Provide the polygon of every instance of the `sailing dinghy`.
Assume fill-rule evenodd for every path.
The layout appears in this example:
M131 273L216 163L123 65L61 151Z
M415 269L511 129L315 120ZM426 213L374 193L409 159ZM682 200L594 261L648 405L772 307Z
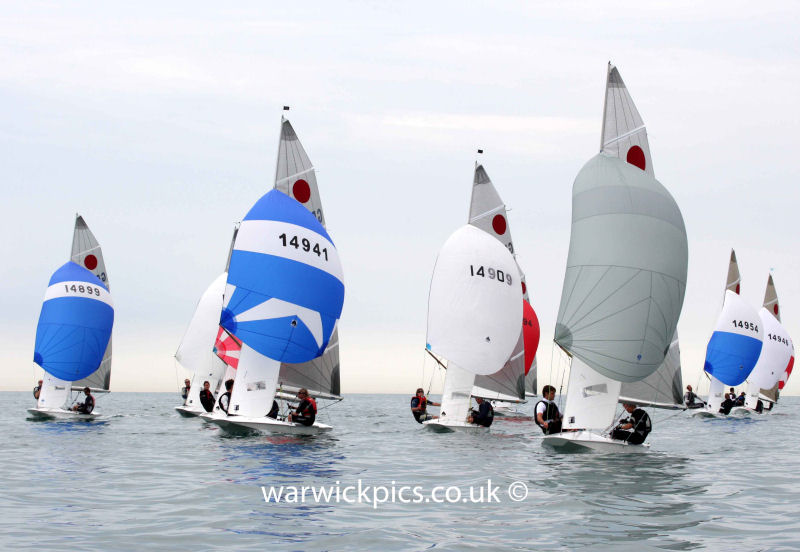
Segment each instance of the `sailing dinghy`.
M273 419L266 417L275 399L286 405L300 388L306 388L312 398L339 400L339 366L337 322L343 305L344 285L338 253L324 226L324 217L313 167L289 121L282 117L275 187L252 208L243 222L234 246L220 326L241 344L237 354L233 393L227 415L217 408L213 414L201 417L231 431L250 429L281 433L313 434L332 429L329 425L316 421L311 427L287 421L283 415Z
M743 383L753 370L761 353L763 343L764 327L758 313L739 294L741 280L735 253L732 249L722 309L707 348L704 371L710 380L708 398L705 408L694 410L692 415L700 417L719 417L726 416L720 411L727 385L734 387Z
M772 276L769 274L762 308L758 313L763 329L763 344L756 364L746 381L747 382L745 403L743 407L734 407L731 411L731 415L770 412L778 399L779 391L778 387L780 379L794 363L794 354L793 343L786 329L781 323L779 303Z
M571 361L561 433L544 436L543 444L562 450L591 450L609 452L639 452L647 450L648 444L638 445L610 438L609 434L616 421L617 405L620 399L641 405L672 407L677 398L674 393L674 376L662 375L650 378L662 369L672 344L677 344L676 329L684 297L688 263L688 246L685 228L679 208L667 189L654 178L645 127L616 68L609 63L601 151L582 168L573 185L572 226L567 265L554 340Z
M80 414L72 411L71 406L85 387L89 387L94 395L108 392L110 388L111 362L111 326L113 322L113 306L108 285L108 277L100 245L82 217L76 214L70 258L70 262L60 268L51 279L39 319L34 362L45 370L43 381L36 407L27 410L33 418L94 419L98 415L96 410L89 414ZM90 320L92 312L101 317L96 321ZM102 346L99 356L95 348ZM83 357L79 348L85 348Z

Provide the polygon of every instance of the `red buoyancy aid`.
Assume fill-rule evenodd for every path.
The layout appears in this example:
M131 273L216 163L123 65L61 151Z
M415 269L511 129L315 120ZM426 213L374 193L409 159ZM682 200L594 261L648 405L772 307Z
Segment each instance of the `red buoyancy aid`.
M315 416L317 412L317 405L315 400L309 396L305 399L310 403L312 411L312 412ZM303 415L307 415L304 411Z
M419 399L419 405L423 408L421 408L420 412L425 412L427 407L427 398L423 395L422 397L418 397L416 395L412 397L411 402L413 403L414 398L415 399Z

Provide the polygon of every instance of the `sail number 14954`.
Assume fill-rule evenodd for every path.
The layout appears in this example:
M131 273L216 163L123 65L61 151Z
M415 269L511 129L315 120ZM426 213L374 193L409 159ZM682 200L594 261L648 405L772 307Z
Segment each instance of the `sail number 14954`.
M497 281L507 283L508 285L512 285L512 276L501 270L482 266L477 267L470 265L471 276L482 277L490 279L496 279Z

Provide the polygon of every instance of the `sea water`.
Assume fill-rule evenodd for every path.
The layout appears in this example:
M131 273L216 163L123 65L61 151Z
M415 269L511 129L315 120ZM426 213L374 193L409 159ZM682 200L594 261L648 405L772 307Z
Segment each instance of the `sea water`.
M231 436L197 418L181 418L173 409L180 399L174 394L113 393L97 401L103 419L93 422L28 422L25 409L34 403L30 393L1 393L0 425L6 440L0 450L0 545L3 549L70 550L530 550L800 550L800 494L796 481L800 460L797 434L800 400L786 396L771 414L741 419L696 419L685 413L655 411L650 453L637 455L559 454L542 446L541 432L531 420L497 420L487 434L433 434L415 422L408 409L409 395L347 395L344 401L321 410L319 419L334 426L332 433L312 437L274 436ZM314 501L313 490L328 489L334 494ZM521 408L532 413L533 401Z

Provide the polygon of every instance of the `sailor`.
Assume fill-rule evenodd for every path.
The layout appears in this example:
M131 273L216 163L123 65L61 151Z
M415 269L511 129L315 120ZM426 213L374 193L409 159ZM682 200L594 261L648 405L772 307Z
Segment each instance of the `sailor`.
M213 409L216 402L212 392L210 390L210 381L204 381L203 385L203 389L199 392L199 397L201 404L206 411L207 412L212 412Z
M276 400L273 400L273 403L271 409L267 415L266 416L273 419L277 419L279 412L279 406Z
M91 394L91 390L89 387L85 387L83 390L85 397L84 401L73 406L72 410L79 413L84 414L91 414L94 408L95 404L94 398Z
M38 384L33 388L33 394L34 398L38 400L41 390L43 382L43 380L38 380Z
M725 400L721 404L719 411L721 413L727 415L729 414L734 405L734 402L732 398L732 394L725 393Z
M294 413L290 413L287 419L290 422L298 423L306 426L310 426L314 423L317 411L317 406L315 400L309 396L307 389L302 388L297 392L297 397L300 401Z
M425 421L438 418L438 416L434 416L426 412L427 405L437 406L441 406L440 404L429 400L425 397L423 388L418 388L414 397L412 397L410 404L412 414L417 422L421 424Z
M226 392L219 397L218 405L221 410L227 415L230 404L230 402L234 380L229 378L225 383Z
M185 404L189 394L191 386L191 383L189 379L185 379L184 384L185 384L181 391L181 396L184 401L184 405Z
M622 405L629 415L629 417L621 419L616 428L611 432L611 439L626 441L631 444L642 444L652 429L652 425L649 415L642 409L633 404L627 403Z
M685 405L689 408L698 408L705 404L694 392L691 385L687 385L686 389L688 389L684 395L684 401Z
M476 424L485 427L489 427L492 425L494 414L493 408L490 402L480 397L474 397L478 405L478 411L472 410L466 421L471 424Z
M734 400L734 406L744 406L745 404L746 398L746 394L743 390L738 397Z
M562 420L562 416L554 400L555 394L555 388L550 385L545 385L542 391L543 400L538 402L535 407L535 416L534 421L542 430L544 434L552 434L561 432Z

